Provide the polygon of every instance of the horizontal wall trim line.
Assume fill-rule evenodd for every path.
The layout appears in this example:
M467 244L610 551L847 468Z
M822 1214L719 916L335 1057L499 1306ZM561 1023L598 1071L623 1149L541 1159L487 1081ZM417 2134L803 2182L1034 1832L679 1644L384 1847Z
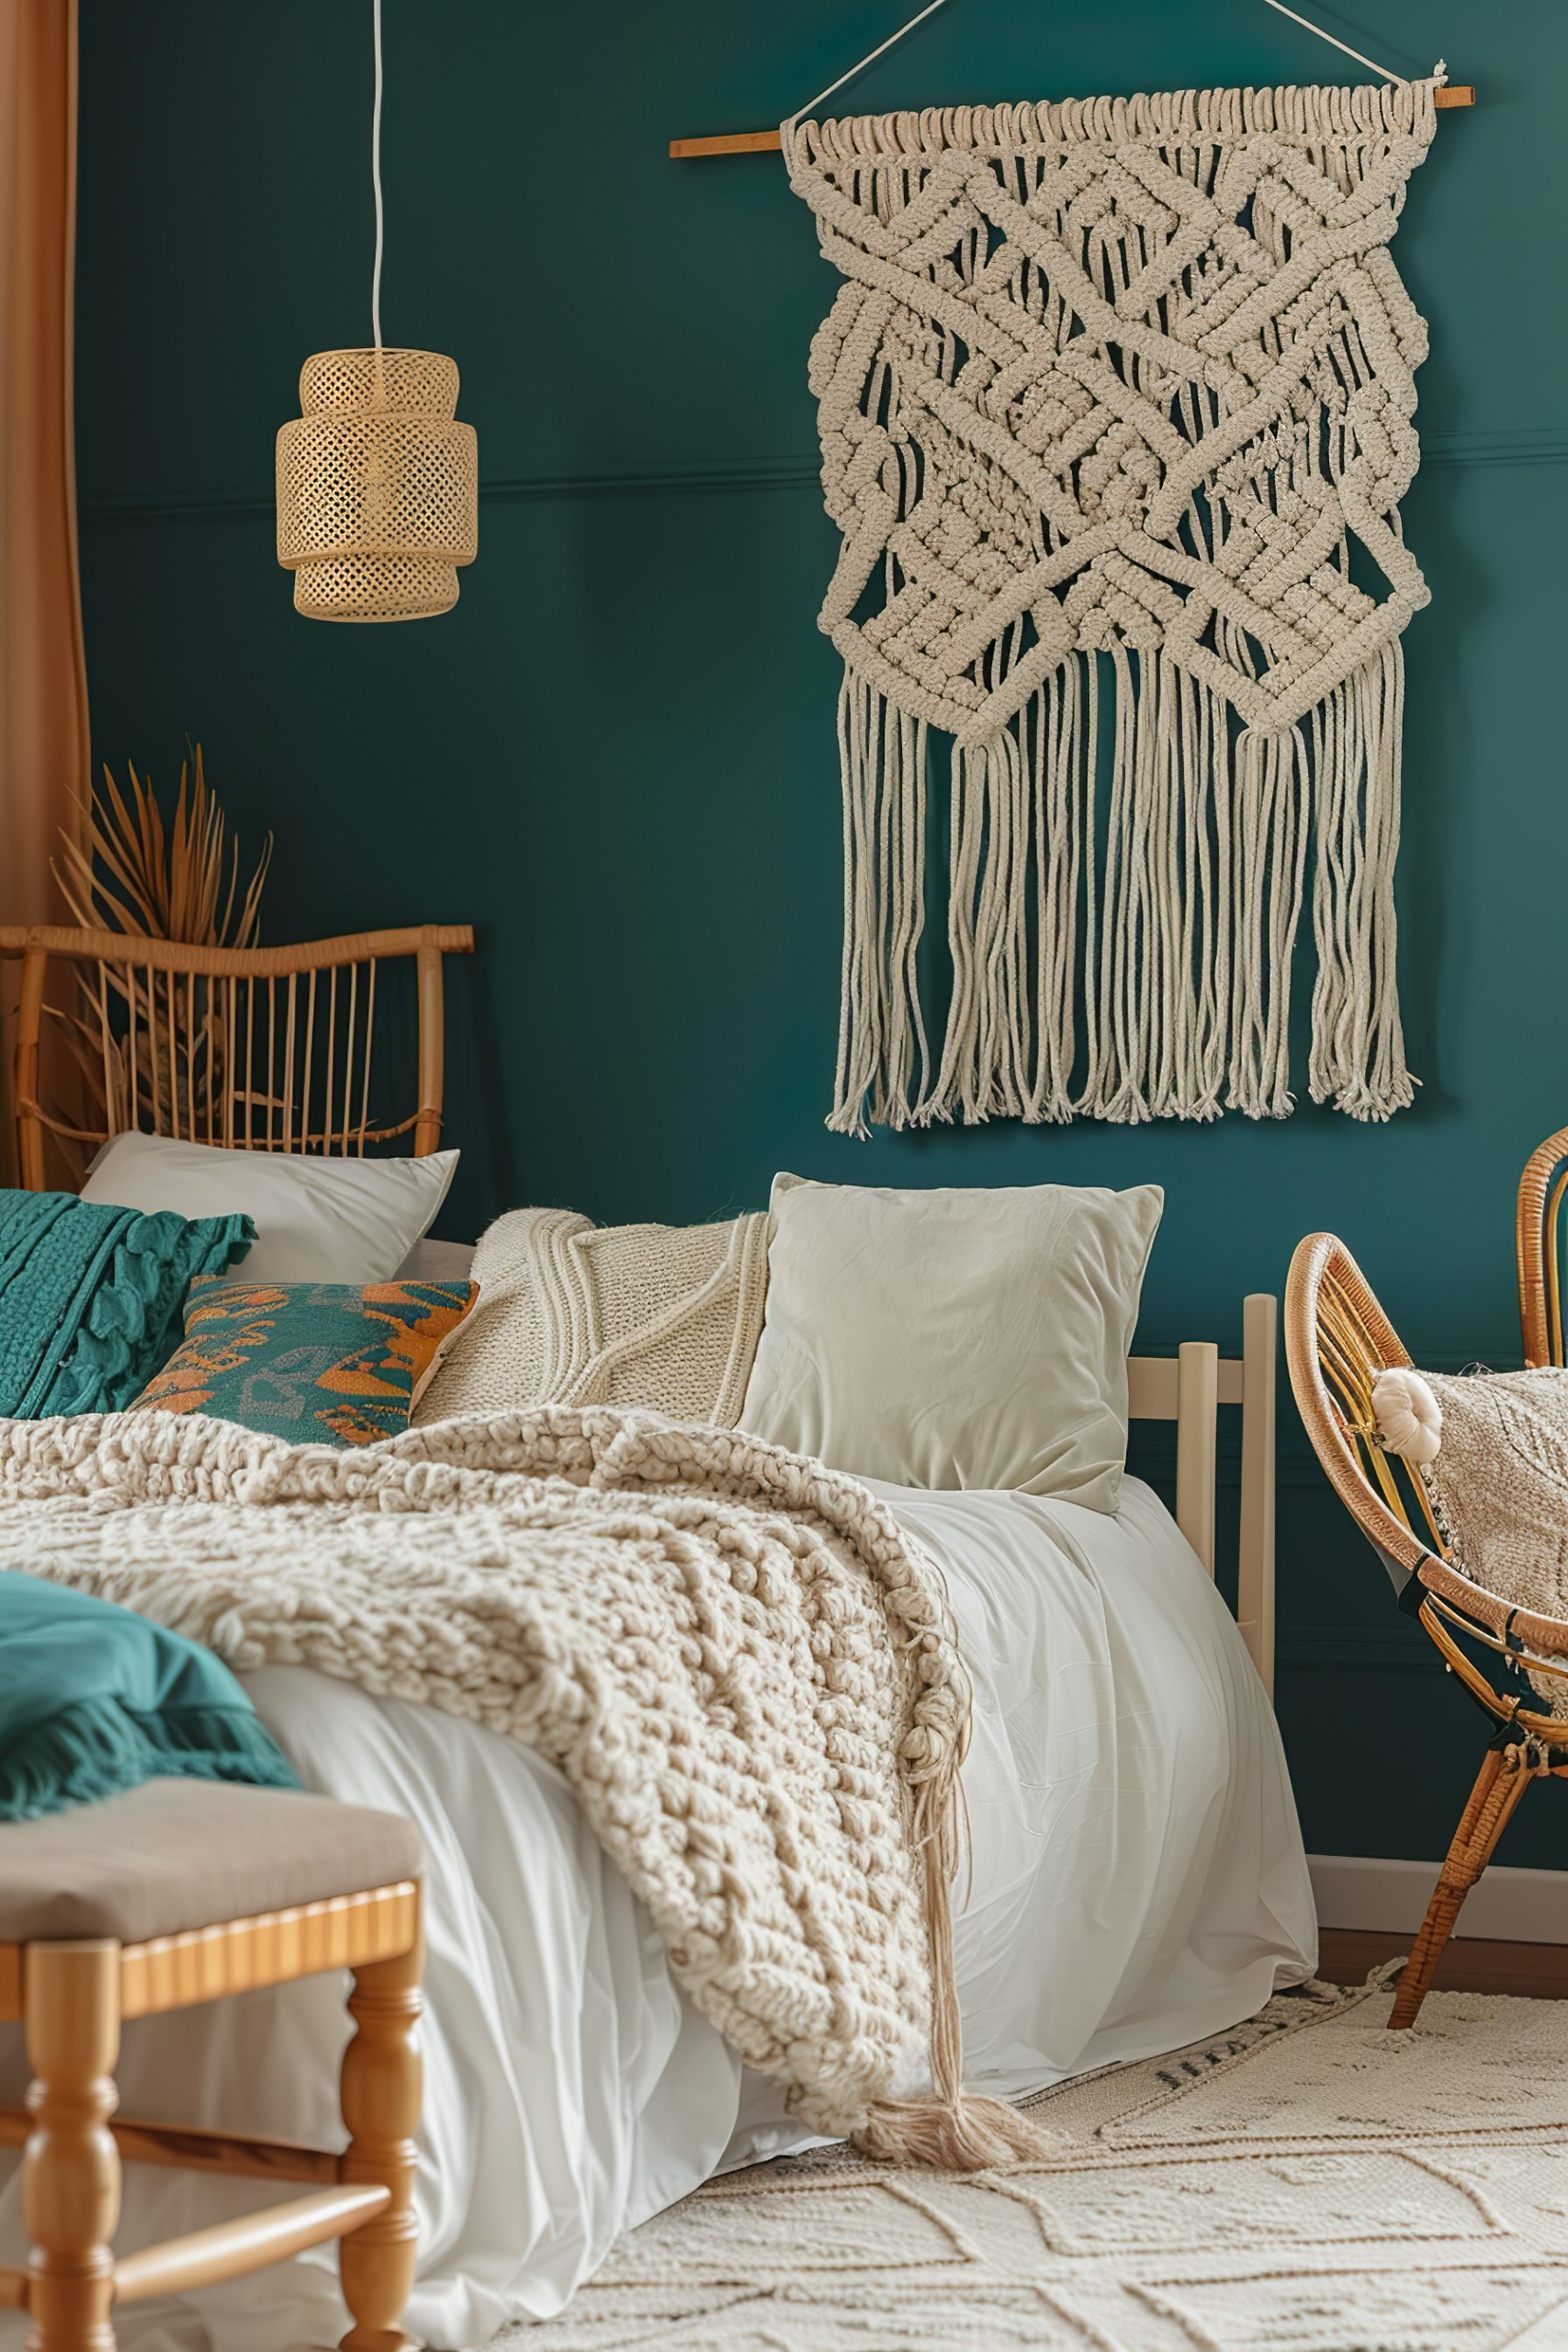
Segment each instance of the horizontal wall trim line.
M1433 432L1422 438L1422 463L1431 466L1554 465L1568 461L1568 426L1482 429L1460 433Z
M651 496L727 494L818 487L821 462L813 453L773 458L739 458L648 469L492 478L479 484L481 502L616 499ZM1568 462L1568 425L1537 429L1511 428L1430 434L1423 444L1423 462L1431 467L1549 465ZM82 518L96 523L210 514L272 514L275 497L268 492L164 492L86 494L82 500Z
M820 461L815 455L795 458L722 461L639 471L491 478L479 483L480 502L615 499L649 496L722 494L820 486ZM81 511L84 521L113 521L214 514L273 514L275 500L271 492L153 493L84 497Z
M1314 1854L1307 1857L1320 1927L1413 1934L1419 1926L1441 1865L1436 1860ZM1467 1898L1457 1932L1463 1937L1530 1942L1568 1942L1568 1871L1493 1864Z
M1397 1619L1394 1624L1356 1633L1280 1624L1276 1631L1276 1662L1280 1670L1332 1673L1417 1673L1428 1676L1443 1672L1442 1663L1428 1639L1410 1621Z

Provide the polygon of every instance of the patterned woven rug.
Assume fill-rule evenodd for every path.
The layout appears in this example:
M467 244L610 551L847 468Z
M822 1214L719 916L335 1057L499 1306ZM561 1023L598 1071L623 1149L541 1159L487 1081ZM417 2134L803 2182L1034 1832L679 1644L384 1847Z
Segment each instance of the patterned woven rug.
M1029 2104L1073 2143L1045 2164L979 2179L884 2171L837 2147L728 2176L632 2233L560 2319L498 2337L495 2352L1525 2352L1568 2349L1568 2004L1453 1994L1429 1996L1416 2030L1388 2035L1387 1968L1359 1989L1313 1985L1275 1998L1257 2019L1190 2050L1061 2086Z

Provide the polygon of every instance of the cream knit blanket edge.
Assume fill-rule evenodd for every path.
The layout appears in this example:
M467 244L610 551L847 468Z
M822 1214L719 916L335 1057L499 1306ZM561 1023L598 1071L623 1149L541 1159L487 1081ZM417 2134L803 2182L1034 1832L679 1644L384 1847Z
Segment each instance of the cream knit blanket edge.
M858 1482L742 1434L602 1408L554 1408L442 1423L361 1450L296 1446L205 1417L143 1413L0 1423L0 1562L102 1596L209 1644L233 1666L303 1663L382 1695L421 1701L509 1734L561 1769L606 1851L653 1914L682 1986L750 2064L785 2082L801 2121L887 2159L970 2169L1038 2150L1041 2134L1010 2109L964 2094L947 1884L956 1858L957 1773L968 1731L969 1692L939 1572ZM930 2017L931 2094L908 2097Z

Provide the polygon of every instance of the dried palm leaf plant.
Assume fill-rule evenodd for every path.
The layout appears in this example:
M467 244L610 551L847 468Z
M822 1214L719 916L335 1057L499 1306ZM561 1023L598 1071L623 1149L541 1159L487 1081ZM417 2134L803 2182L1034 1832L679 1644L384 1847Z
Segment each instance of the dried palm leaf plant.
M129 791L124 796L106 765L102 791L94 786L84 807L81 839L62 832L62 854L51 862L58 886L79 923L124 934L129 942L149 938L239 949L258 944L260 902L274 844L270 832L242 895L239 886L240 844L228 840L226 816L206 780L200 744L183 763L174 816L166 827L151 782L129 768ZM130 1126L134 1101L164 1133L222 1132L221 1105L231 1074L221 989L198 978L137 970L131 949L125 963L77 968L78 992L75 1010L54 1010L73 1060L109 1136ZM182 1080L169 1056L148 1052L155 1014L196 1041Z

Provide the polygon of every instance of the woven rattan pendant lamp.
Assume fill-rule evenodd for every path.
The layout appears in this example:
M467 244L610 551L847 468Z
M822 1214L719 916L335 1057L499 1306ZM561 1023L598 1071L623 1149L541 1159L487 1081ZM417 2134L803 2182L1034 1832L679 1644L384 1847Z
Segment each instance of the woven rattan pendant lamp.
M276 440L277 556L295 574L295 608L306 616L337 621L384 622L429 616L450 609L459 595L457 570L477 555L477 441L473 427L455 420L459 380L457 364L439 354L382 345L379 300L384 233L380 161L382 70L381 0L372 0L375 66L371 149L377 236L372 284L372 347L321 352L306 360L300 378L301 417L282 426Z

